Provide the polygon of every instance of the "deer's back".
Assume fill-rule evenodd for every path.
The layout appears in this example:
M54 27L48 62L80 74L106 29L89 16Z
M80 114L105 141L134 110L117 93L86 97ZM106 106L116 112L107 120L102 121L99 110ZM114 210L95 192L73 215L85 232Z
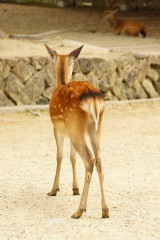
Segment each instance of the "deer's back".
M99 116L104 110L104 98L102 93L98 90L91 84L87 82L70 82L70 83L57 87L53 93L50 103L50 113L51 119L54 125L58 129L62 132L62 130L65 131L65 127L69 122L73 122L74 125L75 124L79 121L79 125L84 125L84 123L88 118L88 114L93 117L93 118L96 123L98 118L99 120ZM77 120L74 119L74 122L72 118L76 118Z
M140 31L144 30L142 31L146 31L145 28L144 24L142 22L134 20L124 20L120 22L119 22L116 27L115 30L115 32L120 32L118 33L124 32L126 31L127 33L133 35L137 35Z

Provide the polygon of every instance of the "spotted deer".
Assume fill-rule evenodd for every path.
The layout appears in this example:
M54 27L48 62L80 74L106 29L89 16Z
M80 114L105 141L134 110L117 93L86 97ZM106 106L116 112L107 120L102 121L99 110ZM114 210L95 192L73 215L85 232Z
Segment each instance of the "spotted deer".
M120 10L117 8L112 8L114 9L104 11L102 15L103 18L107 19L110 25L113 29L115 34L119 35L124 33L129 35L134 36L146 37L147 33L146 32L146 28L143 22L136 20L124 20L117 18L116 13Z
M52 95L50 102L50 108L49 106L51 120L54 126L54 133L57 149L57 164L55 177L52 189L48 194L50 196L55 196L59 190L59 178L63 153L63 143L64 137L69 137L70 141L70 159L72 164L73 176L73 195L79 195L79 191L76 173L76 151L80 156L84 162L85 170L85 178L83 191L80 203L77 211L71 217L76 219L81 217L86 208L89 188L93 170L95 163L99 176L102 201L102 218L109 218L109 211L106 203L104 190L103 187L103 182L104 178L101 160L100 151L101 126L105 105L104 98L101 92L94 87L91 83L78 81L74 82L71 82L72 71L74 62L78 57L83 46L73 51L68 55L59 55L56 51L45 45L48 52L52 59L55 70L57 86ZM86 136L89 136L93 152L92 154L86 142Z

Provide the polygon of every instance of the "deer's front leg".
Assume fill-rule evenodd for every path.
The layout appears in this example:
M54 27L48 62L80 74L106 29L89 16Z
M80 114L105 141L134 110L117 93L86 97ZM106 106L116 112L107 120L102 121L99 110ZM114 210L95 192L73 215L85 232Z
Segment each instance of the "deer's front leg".
M58 190L59 192L59 180L61 165L63 157L63 146L64 138L59 134L58 133L54 127L54 134L56 142L57 150L57 164L55 177L52 189L51 190L48 194L50 196L56 196L57 192Z

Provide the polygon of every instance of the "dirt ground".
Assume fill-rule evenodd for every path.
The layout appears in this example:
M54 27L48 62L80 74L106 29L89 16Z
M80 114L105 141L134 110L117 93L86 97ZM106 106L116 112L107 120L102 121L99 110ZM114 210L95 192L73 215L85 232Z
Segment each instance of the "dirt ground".
M55 31L59 31L44 37L38 40L16 40L0 39L0 46L1 58L8 58L18 56L26 57L27 56L39 55L48 56L44 47L44 43L46 43L60 52L64 52L72 50L74 46L78 46L83 43L85 46L80 56L95 57L102 57L107 58L111 56L111 53L108 57L108 51L117 53L118 52L127 52L151 54L160 54L160 10L149 10L123 12L119 13L119 17L124 18L135 19L143 21L146 24L148 37L144 39L136 37L126 36L115 36L105 19L100 18L100 12L96 9L70 9L72 8L63 9L43 7L33 6L27 6L0 3L0 28L9 34L37 34L55 30Z
M56 151L51 122L47 111L33 110L14 112L14 108L0 109L0 221L0 239L5 240L29 239L33 240L68 239L75 239L94 240L98 239L119 240L160 240L160 199L159 176L160 164L159 160L160 152L160 100L150 101L152 100L133 104L123 103L107 103L103 126L102 155L105 177L105 188L111 217L107 219L101 219L100 191L98 177L94 170L89 196L87 211L79 221L69 218L77 208L80 200L80 196L72 196L72 178L71 165L69 159L69 144L67 140L64 147L64 160L62 166L60 182L61 190L57 197L47 197L47 192L51 189L56 165ZM59 51L67 51L82 42L86 45L81 55L93 57L106 56L110 50L115 53L133 51L160 54L160 24L159 11L136 11L119 14L123 17L133 17L144 21L147 25L148 35L147 39L142 39L124 36L114 36L105 21L99 18L99 13L95 10L90 11L86 9L57 9L29 6L30 7L0 3L0 16L1 28L8 33L25 34L41 33L46 31L64 29L61 33L51 35L39 40L18 40L0 39L0 46L1 58L8 58L16 56L47 55L44 45L45 41ZM77 171L80 189L82 193L84 177L84 166L79 156L77 162Z
M0 117L0 144L1 148L0 175L0 235L2 240L25 239L32 239L36 240L45 239L91 239L126 240L130 239L135 240L160 240L160 190L159 186L160 166L159 158L160 154L160 100L154 101L146 101L129 105L126 103L108 103L106 106L105 116L103 124L103 134L101 147L105 178L104 184L111 215L109 219L101 219L101 208L100 189L97 174L95 168L93 175L89 195L87 212L78 221L71 218L72 213L77 209L80 200L80 196L72 196L72 177L71 164L69 160L69 143L67 139L64 148L64 156L60 180L60 191L56 197L50 197L45 194L51 189L56 165L56 151L51 122L47 111L32 110L28 110L24 112L10 112L6 113L1 110ZM77 163L77 171L80 189L82 193L84 178L84 167L81 159L78 156Z

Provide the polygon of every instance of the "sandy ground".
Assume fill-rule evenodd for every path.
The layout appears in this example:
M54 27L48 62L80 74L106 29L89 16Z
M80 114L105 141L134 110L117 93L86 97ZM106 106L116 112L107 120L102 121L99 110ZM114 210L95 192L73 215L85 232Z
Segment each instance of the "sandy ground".
M29 110L22 112L14 112L14 108L0 109L0 221L0 239L5 240L29 239L33 240L68 239L78 239L138 240L160 240L160 199L159 176L160 164L159 160L160 152L160 101L156 100L137 104L119 103L111 103L107 105L103 127L102 155L105 177L105 190L111 215L110 219L101 219L100 192L98 178L95 170L93 176L89 195L87 212L79 221L69 218L77 208L80 200L80 196L72 196L72 178L71 165L69 159L69 141L65 142L64 155L60 183L61 191L57 197L47 197L47 192L51 189L56 165L56 151L51 123L47 111ZM64 10L38 7L30 7L7 4L0 4L0 16L1 28L8 33L27 34L39 33L55 29L64 29L62 33L52 35L37 41L1 39L0 46L1 58L20 56L24 57L36 55L47 56L44 46L44 41L60 52L72 50L74 45L79 46L80 42L86 43L81 56L100 57L107 57L114 53L123 52L131 52L159 54L160 50L160 21L158 11L144 12L121 13L122 17L133 17L144 21L148 27L148 38L142 39L123 36L114 36L104 20L100 19L97 11L67 9L64 15ZM79 157L76 163L80 189L82 193L84 177L84 165Z
M52 126L47 111L31 110L23 112L11 112L5 113L6 111L0 113L0 143L1 149L0 156L0 187L1 191L0 196L0 239L4 240L21 239L32 239L36 240L45 239L100 239L117 240L121 239L126 240L130 239L151 240L160 240L160 190L159 186L160 166L159 158L160 154L160 101L156 100L128 105L128 103L107 103L103 125L102 156L104 168L105 180L104 184L111 216L109 219L101 219L100 189L96 170L94 170L89 195L87 212L78 220L71 219L71 216L78 206L80 200L80 196L72 196L72 179L71 164L69 160L69 142L65 141L64 154L60 182L60 193L55 197L50 197L46 195L51 188L56 165L56 150L52 132ZM84 165L78 156L77 163L77 171L80 189L82 193L84 177Z

